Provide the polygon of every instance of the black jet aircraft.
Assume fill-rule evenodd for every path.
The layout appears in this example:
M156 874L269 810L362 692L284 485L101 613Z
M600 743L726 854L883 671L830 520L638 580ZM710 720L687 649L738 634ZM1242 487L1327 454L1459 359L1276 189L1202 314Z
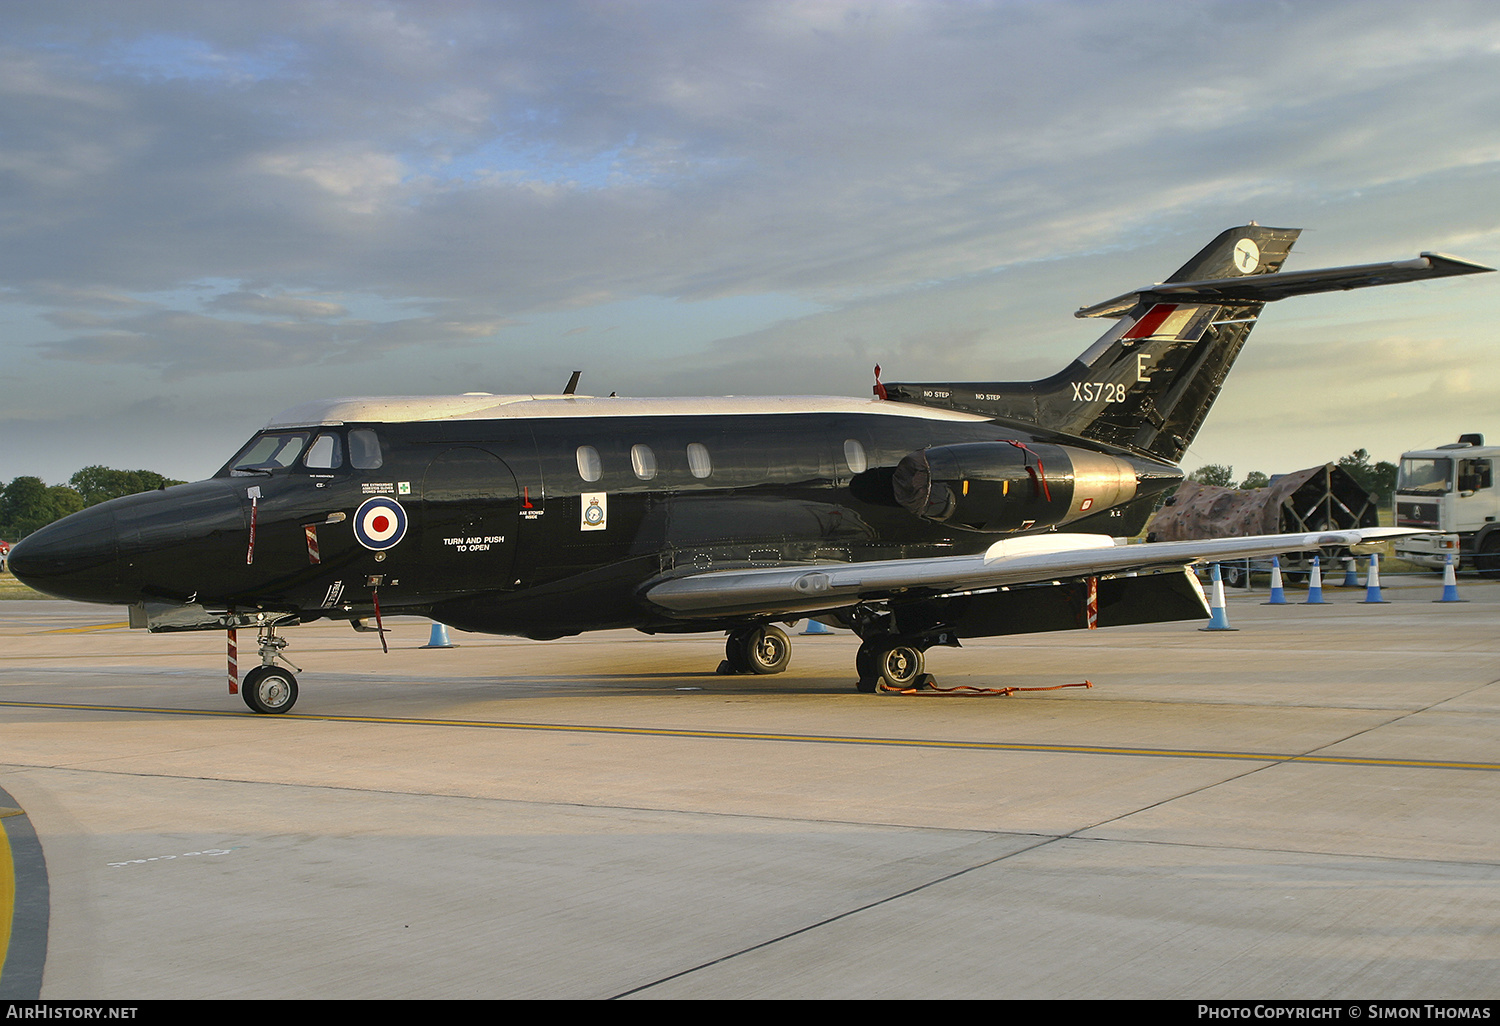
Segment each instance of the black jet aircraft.
M381 631L383 615L414 613L463 630L549 639L612 627L664 632L728 632L723 672L774 674L787 668L791 644L779 624L807 616L849 627L863 640L855 657L859 691L924 684L924 651L965 638L1207 617L1193 562L1363 543L1400 532L1386 529L1170 543L1116 544L1139 532L1162 493L1183 479L1178 466L1266 303L1292 296L1491 270L1433 253L1398 262L1286 273L1281 268L1299 231L1250 225L1225 231L1169 278L1077 312L1116 323L1062 372L1035 382L879 384L874 398L594 398L572 394L354 398L304 403L277 416L211 479L104 502L33 533L11 551L11 571L28 585L57 597L130 606L131 624L154 631L230 629L257 628L260 663L244 675L243 698L255 712L285 713L298 697L280 629L326 617Z

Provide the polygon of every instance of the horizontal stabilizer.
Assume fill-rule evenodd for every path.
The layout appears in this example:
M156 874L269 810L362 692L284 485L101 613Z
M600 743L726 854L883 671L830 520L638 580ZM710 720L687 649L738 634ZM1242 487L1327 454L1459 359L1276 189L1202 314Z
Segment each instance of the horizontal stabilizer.
M1433 253L1425 253L1411 260L1294 272L1282 272L1184 282L1166 282L1143 287L1101 303L1076 311L1075 317L1123 317L1142 302L1196 303L1224 305L1264 303L1294 296L1493 271L1492 268Z

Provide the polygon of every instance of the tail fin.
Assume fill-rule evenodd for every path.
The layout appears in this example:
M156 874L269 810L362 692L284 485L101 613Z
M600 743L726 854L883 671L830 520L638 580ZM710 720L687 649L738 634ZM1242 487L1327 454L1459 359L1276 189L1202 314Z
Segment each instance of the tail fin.
M1431 253L1402 262L1287 273L1280 270L1301 229L1268 228L1253 224L1225 231L1164 282L1142 288L1077 312L1076 316L1118 318L1117 324L1059 374L1035 382L887 383L884 389L891 400L960 409L1000 419L1024 422L1046 430L1132 450L1176 464L1201 425L1266 302L1295 295L1491 270Z

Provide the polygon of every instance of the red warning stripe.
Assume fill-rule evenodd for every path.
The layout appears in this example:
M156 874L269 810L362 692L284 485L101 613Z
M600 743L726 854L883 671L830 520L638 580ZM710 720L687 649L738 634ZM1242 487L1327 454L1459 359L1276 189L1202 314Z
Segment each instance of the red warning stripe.
M246 561L247 565L253 565L257 520L258 497L252 496L251 500L250 523Z
M1178 304L1156 304L1129 330L1122 337L1126 339L1136 339L1149 337L1155 334L1157 330L1178 308Z
M231 695L237 694L239 678L237 666L237 630L233 627L229 627L228 633L227 668L228 690Z

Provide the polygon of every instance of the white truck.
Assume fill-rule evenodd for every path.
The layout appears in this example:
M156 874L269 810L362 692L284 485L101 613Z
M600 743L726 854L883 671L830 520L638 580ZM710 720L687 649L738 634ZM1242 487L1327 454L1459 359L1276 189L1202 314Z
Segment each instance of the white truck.
M1495 488L1494 465L1500 458L1500 446L1485 446L1482 434L1463 434L1458 442L1402 454L1394 500L1396 525L1427 528L1442 532L1399 539L1395 544L1396 557L1434 569L1442 569L1446 555L1453 555L1456 568L1474 570L1488 577L1500 577L1500 491Z

